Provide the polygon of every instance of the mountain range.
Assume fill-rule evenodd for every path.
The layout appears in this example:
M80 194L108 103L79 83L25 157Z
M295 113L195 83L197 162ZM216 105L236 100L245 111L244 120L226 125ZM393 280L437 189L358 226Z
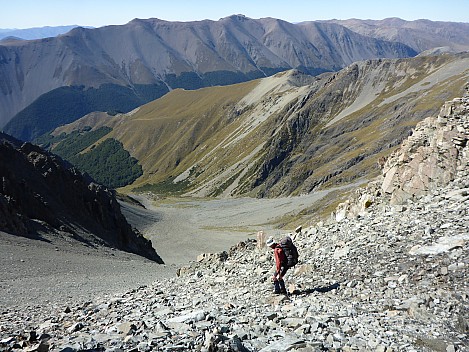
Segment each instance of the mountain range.
M107 154L104 146L112 142L130 154L142 171L133 175L127 190L150 190L155 192L201 196L237 196L274 197L305 194L320 188L344 185L379 174L378 160L385 157L411 133L414 126L422 119L437 112L443 102L461 94L465 83L469 78L469 53L397 59L381 59L358 62L336 73L325 73L315 77L293 70L287 71L265 78L223 87L210 87L193 91L178 89L129 113L112 116L105 113L92 113L70 124L58 128L47 138L39 142L62 156L64 146L81 164L102 165L117 151ZM130 169L128 164L115 162L113 174L121 176ZM94 169L84 169L99 181L99 175L93 174Z
M428 50L463 51L469 48L468 24L460 23L421 21L406 21L395 19L376 21L351 20L347 21L313 21L294 24L273 18L253 19L240 15L234 15L217 21L169 22L157 19L136 19L125 25L96 28L76 28L58 37L27 41L7 41L0 44L0 124L6 132L22 140L31 140L60 125L71 122L93 111L104 111L112 114L128 112L177 88L194 89L208 86L232 84L267 76L289 69L296 69L312 75L337 71L356 61L378 58L396 58L411 57Z
M380 21L322 21L293 24L273 18L251 19L241 15L234 15L217 21L169 22L156 19L136 19L123 26L110 26L94 29L77 28L58 37L29 41L11 41L0 46L0 73L5 79L1 82L0 109L6 132L22 140L34 140L72 162L100 182L112 188L127 186L129 190L153 189L163 192L208 196L246 195L268 197L308 193L320 187L340 185L377 172L376 161L385 155L408 135L417 122L436 110L444 101L460 94L468 73L468 55L451 53L469 48L467 24L391 19Z
M336 23L362 35L384 40L403 43L420 53L437 48L444 48L447 50L455 52L466 51L469 49L469 39L468 35L469 29L469 23L443 22L440 21L436 22L423 19L412 21L407 21L397 18L388 18L383 20L361 20L357 19L341 20L334 20L324 21L327 23Z
M356 61L377 58L395 58L416 56L418 52L405 44L364 36L336 23L310 22L295 24L272 18L253 19L240 15L234 15L217 21L169 22L157 19L136 19L123 26L108 26L94 29L76 28L67 33L56 37L29 41L10 41L0 44L0 74L2 81L0 88L0 126L5 126L6 132L24 140L30 140L64 123L70 122L92 111L127 112L176 88L194 89L209 86L231 84L271 75L278 72L293 68L312 75L339 70Z

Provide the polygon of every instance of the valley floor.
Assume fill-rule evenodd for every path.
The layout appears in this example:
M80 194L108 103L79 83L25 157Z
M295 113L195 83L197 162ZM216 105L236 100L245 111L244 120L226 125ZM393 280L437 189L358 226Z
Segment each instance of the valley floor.
M182 265L195 260L200 253L215 253L227 250L234 245L249 238L256 238L257 232L261 230L270 235L277 236L285 231L278 228L279 219L293 217L302 210L311 206L334 189L297 197L288 197L272 199L238 198L216 199L182 198L166 199L162 201L154 202L147 196L141 195L137 196L133 195L145 208L121 202L124 214L131 224L152 241L153 246L166 264L175 265Z
M129 222L151 240L156 250L166 264L160 265L133 254L107 248L94 248L65 238L59 239L55 236L45 237L43 241L14 236L0 231L0 309L49 309L53 306L65 307L69 304L91 300L109 295L120 294L144 285L148 285L161 278L174 277L179 266L195 260L200 253L214 253L224 251L239 242L256 236L257 231L264 230L269 235L278 235L281 231L270 224L278 218L289 214L293 215L301 209L305 208L324 196L327 192L319 192L308 196L271 199L253 199L249 198L205 200L199 199L171 199L160 202L156 206L149 198L142 196L136 197L146 208L125 203L121 203L123 211Z

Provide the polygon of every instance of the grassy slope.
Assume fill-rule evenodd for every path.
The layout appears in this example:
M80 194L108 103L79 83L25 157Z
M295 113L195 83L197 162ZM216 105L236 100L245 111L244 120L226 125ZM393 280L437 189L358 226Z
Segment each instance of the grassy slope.
M253 81L225 87L206 88L195 91L176 90L157 100L144 106L132 117L116 128L110 135L120 140L129 151L138 159L144 170L144 176L135 182L133 186L139 186L145 183L158 183L175 176L191 167L193 163L198 162L207 152L221 141L239 122L236 118L236 112L233 107L244 95L256 85L257 81ZM219 168L221 155L207 159L207 168Z
M272 196L301 194L315 189L343 185L364 177L372 177L381 173L376 163L380 157L388 155L405 138L416 123L427 116L437 114L443 102L461 94L465 82L468 78L468 70L463 74L449 74L434 81L439 69L446 70L452 62L467 60L465 56L439 56L399 60L380 60L354 65L338 73L319 78L308 87L307 98L294 99L281 109L272 108L267 119L254 128L247 122L270 108L288 92L272 94L260 98L257 105L240 107L239 101L260 84L259 80L230 86L205 88L195 91L175 90L161 98L145 105L132 115L123 118L105 138L117 138L142 166L144 174L124 191L147 185L160 185L147 188L159 191L183 192L200 190L204 187L209 191L195 194L216 196L233 189L234 194ZM273 168L258 186L254 186L269 155L278 156L281 147L288 151L284 159L272 164ZM329 124L332 119L359 99L368 88L365 103L335 123ZM190 178L178 185L171 182L182 173L190 174ZM326 201L328 210L341 200L338 194ZM317 208L303 211L303 216L321 210Z

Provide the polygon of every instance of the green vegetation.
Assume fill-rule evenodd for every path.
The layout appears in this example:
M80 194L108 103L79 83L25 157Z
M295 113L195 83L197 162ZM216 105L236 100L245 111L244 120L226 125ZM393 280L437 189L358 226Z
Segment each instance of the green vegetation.
M35 144L41 146L42 148L47 150L51 150L53 145L58 143L67 137L68 136L64 133L60 133L62 134L55 136L51 134L45 134L37 138L32 141L34 145Z
M103 127L93 131L89 131L89 129L85 129L81 131L75 131L68 135L62 134L55 138L57 143L57 139L64 142L57 145L53 150L54 153L59 155L65 159L70 160L75 157L84 150L90 146L109 133L112 129L108 127ZM53 143L54 139L53 137L52 141Z
M111 188L118 188L130 184L143 174L142 169L137 160L131 156L123 147L122 143L112 138L108 138L90 151L86 153L77 155L68 160L78 168L86 172L97 182Z
M239 72L227 71L215 71L213 72L207 72L204 76L204 83L209 86L220 85L227 85L239 83L254 79L260 78L265 76L259 71L254 71L249 74L244 74Z
M252 71L248 73L236 72L225 70L209 72L202 75L199 75L193 72L184 72L179 75L169 74L165 76L165 81L173 88L183 88L189 90L198 89L203 87L207 87L220 85L222 86L240 83L243 82L264 77L264 74L260 71ZM271 75L289 68L274 69L266 68L268 72L267 75Z
M133 191L138 192L150 192L161 195L170 196L180 195L187 191L190 183L186 180L180 182L174 183L174 177L171 177L157 184L146 184L140 187L134 188Z
M203 83L201 78L194 72L184 72L177 76L174 74L167 74L165 77L165 81L173 88L194 89L198 89L204 87L204 83Z
M34 143L41 146L42 148L51 150L56 154L67 160L73 157L101 139L110 132L113 130L109 127L102 127L91 132L91 127L87 127L79 131L75 131L69 134L63 133L57 136L46 134L34 140ZM63 141L65 143L59 143Z
M72 164L80 170L87 173L97 182L111 188L121 187L130 184L143 174L142 169L137 160L131 156L123 147L122 143L114 139L109 138L96 145L94 144L107 135L112 129L108 127L103 127L96 130L92 131L88 127L80 131L75 131L67 135L63 132L60 136L43 135L34 142L50 150Z

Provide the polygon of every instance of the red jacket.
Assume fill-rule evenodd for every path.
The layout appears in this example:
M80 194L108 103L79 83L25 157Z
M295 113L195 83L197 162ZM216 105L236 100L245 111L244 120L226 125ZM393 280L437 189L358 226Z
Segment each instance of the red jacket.
M277 273L280 273L281 267L284 266L287 261L286 255L285 254L282 248L278 245L274 248L274 254L276 265L276 269Z

